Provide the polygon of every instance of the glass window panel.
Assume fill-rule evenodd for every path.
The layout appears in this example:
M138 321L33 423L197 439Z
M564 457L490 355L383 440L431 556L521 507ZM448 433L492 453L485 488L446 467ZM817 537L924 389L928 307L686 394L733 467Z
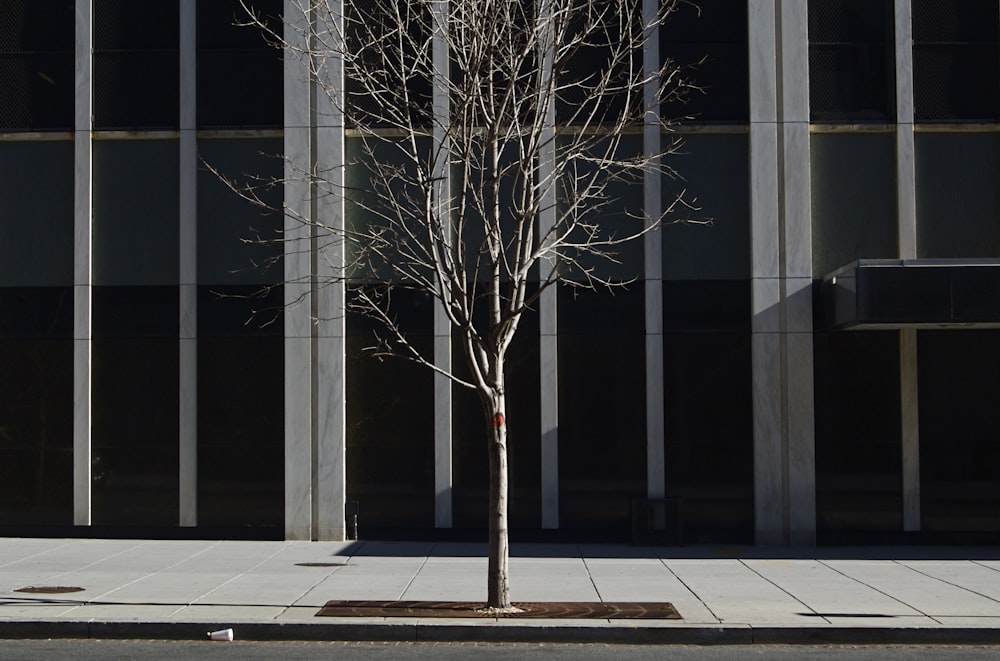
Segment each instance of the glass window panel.
M754 522L753 457L753 413L750 332L737 333L669 333L664 336L664 403L666 496L679 498L684 542L746 542L752 540Z
M68 285L73 282L73 240L74 232L73 197L73 143L69 141L0 141L0 220L0 286L53 286Z
M920 132L915 135L916 158L917 242L919 257L949 258L1000 257L1000 193L996 184L1000 177L1000 133L926 133Z
M402 358L375 359L365 350L373 344L372 328L378 328L367 320L348 316L346 396L347 436L346 446L347 499L360 505L359 524L363 535L373 529L389 535L392 529L432 528L434 524L434 391L432 371ZM410 340L419 351L429 356L433 349L431 301L398 289L394 294L397 300L411 298L408 302L399 304L399 323L411 333Z
M284 514L283 339L273 337L201 338L198 344L198 521L201 526L282 526Z
M114 287L97 286L93 288L92 298L93 316L93 332L95 337L133 338L138 337L178 337L179 291L178 286Z
M74 8L72 2L26 1L0 3L0 79L3 83L3 92L0 96L0 131L30 130L70 130L73 126L75 78L73 58L74 44Z
M356 230L362 237L362 241L348 240L346 261L352 266L349 276L357 280L391 281L400 279L401 275L389 265L396 259L401 263L409 263L409 258L399 256L405 245L420 255L422 246L418 243L421 232L415 232L418 241L401 239L407 232L399 229L404 220L408 231L411 223L419 222L419 206L422 193L415 182L417 178L411 150L405 141L393 139L377 139L347 138L345 142L345 223L348 230ZM364 250L371 246L363 238L374 234L372 228L385 229L391 238L377 255ZM429 161L431 148L430 138L418 138L416 149L422 152L425 148Z
M73 331L74 295L72 286L63 287L0 287L0 338L12 337L47 338L64 336L71 337Z
M0 380L0 522L4 525L68 525L72 523L73 445L73 383L73 341L67 337L60 339L5 339L0 342L0 363L7 378Z
M920 399L920 465L922 530L929 532L1000 533L1000 409L996 404L1000 396L1000 332L993 330L962 330L958 331L920 331L918 335L918 364Z
M1000 114L1000 6L991 0L913 0L912 9L913 33L913 86L915 120L922 122L945 121L996 121Z
M128 525L177 526L178 516L178 342L176 337L159 339L117 339L95 338L93 342L92 456L93 522L98 525Z
M176 128L178 124L179 100L179 13L176 2L161 0L139 3L128 0L94 0L94 124L97 129Z
M814 371L817 526L819 533L900 532L902 525L902 485L898 332L853 332L814 333Z
M811 163L813 274L818 278L857 259L894 258L898 255L895 134L858 132L854 133L812 133L811 138Z
M889 0L810 0L808 4L809 16L809 34L810 108L812 121L821 122L866 121L895 121L895 76L893 3Z
M593 223L598 226L595 236L595 243L636 234L643 230L643 184L641 172L622 172L620 168L611 168L597 177L603 179L607 186L601 195L593 195L593 191L583 190L589 183L588 176L594 173L586 157L577 159L573 166L567 168L563 188L557 191L557 214L567 214L572 196L582 194L587 196L578 228L570 238L583 241L582 224ZM590 269L596 277L612 281L627 281L642 277L644 272L644 250L642 237L620 244L594 248L607 256L591 254L584 250L565 249L562 254L578 261L579 266L567 270L566 278L579 282L584 278L579 269ZM613 158L625 159L642 153L642 135L622 135ZM598 141L580 151L601 159L608 149L607 144ZM576 189L571 189L570 180L574 176L578 182Z
M178 277L178 142L174 140L101 140L94 142L94 200L93 259L94 283L100 285L159 285L176 284Z
M252 186L256 194L272 209L280 210L283 198L282 187L271 183L283 176L282 143L281 138L243 138L239 139L203 139L198 142L199 155L206 165L198 172L198 282L207 285L257 285L281 282L283 278L282 263L269 266L275 258L280 258L282 247L278 242L283 224L282 213L268 211L245 200L227 186L211 168L239 187ZM271 244L253 244L258 238Z
M663 281L663 323L666 331L694 331L715 330L750 331L750 279L737 281L718 280L706 281Z
M198 52L197 60L198 110L198 126L204 128L249 127L280 127L283 123L283 67L281 50L267 42L259 28L245 25L249 18L240 0L215 0L211 2L199 2L197 8ZM256 0L251 4L256 14L280 34L281 0Z
M623 90L622 83L635 74L642 63L642 52L635 51L630 61L619 47L642 40L642 7L633 3L616 3L618 7L609 11L605 7L614 7L615 3L597 3L600 11L578 11L569 13L569 26L565 27L567 39L583 37L576 48L558 50L552 64L559 89L555 102L556 122L561 125L590 126L610 125L620 121L622 117L642 117L642 93L635 94L633 90Z
M559 476L560 527L569 530L586 530L591 536L597 530L616 540L629 533L631 498L646 496L645 346L644 331L633 326L630 315L617 324L614 316L588 331L563 324L563 313L571 304L590 311L577 310L577 315L593 319L606 317L612 294L603 291L585 299L574 299L570 288L564 287L559 290L560 335L558 344L559 414ZM638 291L633 301L642 301L642 287Z
M695 122L746 122L749 118L749 79L747 5L743 0L700 0L695 4L682 3L679 8L659 30L659 49L661 58L671 58L679 65L691 68L688 74L694 84L705 92L692 91L686 104L669 104L660 109L665 117L692 116Z
M680 153L666 157L666 164L679 172L680 180L664 176L662 185L664 210L670 207L681 194L695 209L679 204L675 205L674 213L667 217L663 229L663 278L671 280L705 280L750 278L750 212L748 135L744 133L732 134L707 134L693 133L685 135ZM675 136L663 135L664 150ZM709 219L710 224L689 223L684 221Z

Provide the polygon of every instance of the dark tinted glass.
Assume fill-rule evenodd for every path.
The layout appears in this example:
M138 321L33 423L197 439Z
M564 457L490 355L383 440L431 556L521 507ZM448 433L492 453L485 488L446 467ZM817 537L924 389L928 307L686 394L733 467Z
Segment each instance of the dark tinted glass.
M750 240L749 141L747 133L711 133L693 133L685 135L677 154L666 157L665 162L679 173L679 178L664 176L662 182L663 208L668 209L674 204L673 212L663 220L663 278L701 280L750 278ZM664 135L662 148L666 149L676 136ZM678 196L683 194L684 203L675 203Z
M0 83L3 91L0 95L0 130L8 131L27 130L68 130L73 127L75 78L74 67L74 3L57 1L11 0L0 4Z
M0 523L11 525L67 525L72 522L73 446L73 383L73 341L67 337L60 339L3 339L0 343L0 360L5 376L0 382L0 418L3 422L0 432Z
M751 336L746 333L669 333L664 336L664 399L666 496L679 498L684 542L745 542L753 538L753 426L751 360Z
M814 276L818 278L859 258L895 258L898 253L895 135L891 133L845 132L841 133L812 133L811 138L812 255Z
M366 320L348 316L346 395L347 435L346 446L347 500L358 501L360 507L359 524L362 530L430 528L434 525L434 392L432 371L400 357L380 360L371 356L367 348L372 346L374 325ZM399 291L393 294L397 301L405 299L399 306L399 321L406 330L411 332L410 341L425 355L430 355L433 346L431 300Z
M1000 197L997 192L996 183L1000 174L1000 133L930 133L920 132L915 135L916 156L917 236L918 256L940 258L1000 257Z
M902 525L902 487L898 332L846 332L818 333L814 335L816 499L818 533L835 532L898 532Z
M94 143L93 190L93 272L94 282L99 285L163 285L176 283L178 276L178 207L179 171L178 140L102 140Z
M127 0L94 0L94 124L96 129L141 129L176 128L178 124L179 92L179 11L177 3L164 0L138 3Z
M198 279L200 284L238 286L280 282L283 278L280 237L283 220L280 211L283 199L282 186L272 184L283 173L282 143L280 138L242 138L238 139L203 139L198 142L199 157L202 163L198 173ZM239 188L251 187L256 195L267 205L266 209L248 202L230 188L223 179L230 181Z
M178 343L176 335L172 338L95 338L92 347L93 365L92 450L93 522L98 525L130 525L175 526L178 520Z
M1000 446L997 433L1000 428L1000 408L996 404L1000 395L1000 333L994 330L920 331L918 335L918 360L920 403L920 460L922 529L931 532L1000 532Z
M1000 6L991 0L913 0L912 9L914 49L913 54L914 113L916 121L996 121L1000 115Z
M74 230L73 201L73 145L71 141L32 141L0 141L0 253L0 286L70 285L73 280L73 240Z
M890 0L809 0L809 35L810 107L812 120L823 122L865 121L895 121L895 75L893 5Z
M696 3L683 3L660 30L659 45L661 59L669 58L678 65L684 67L684 75L703 91L691 91L686 103L667 104L660 111L666 117L690 116L695 122L747 122L749 117L749 82L747 4L742 0L700 0Z
M633 292L615 295L605 292L587 292L576 296L570 287L559 290L559 316L560 334L558 348L559 414L559 485L560 527L595 535L621 538L629 534L631 498L646 496L645 340L643 324L643 290L636 284Z
M284 513L283 345L281 337L200 338L198 345L198 523L207 526L282 526Z
M255 127L280 127L283 123L283 70L281 50L269 42L260 28L245 24L251 19L240 0L214 0L210 2L199 2L197 8L198 51L197 56L197 72L198 126L205 128ZM244 4L253 8L254 14L280 35L282 0L255 0Z

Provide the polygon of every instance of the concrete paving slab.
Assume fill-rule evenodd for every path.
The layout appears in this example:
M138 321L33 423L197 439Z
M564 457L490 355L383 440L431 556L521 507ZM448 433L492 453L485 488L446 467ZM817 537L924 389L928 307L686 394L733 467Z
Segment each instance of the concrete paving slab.
M181 608L169 616L173 619L187 621L207 621L220 617L224 612L224 617L233 621L254 620L270 621L275 620L288 609L284 606L263 606L239 605L229 606L222 610L216 606L195 604Z
M825 563L860 582L895 598L921 613L933 616L1000 616L1000 602L929 576L899 562L856 561L838 560Z
M836 615L875 616L879 615L916 616L921 614L907 605L867 585L862 584L818 561L812 560L743 560L743 564L805 605L809 611L824 615Z

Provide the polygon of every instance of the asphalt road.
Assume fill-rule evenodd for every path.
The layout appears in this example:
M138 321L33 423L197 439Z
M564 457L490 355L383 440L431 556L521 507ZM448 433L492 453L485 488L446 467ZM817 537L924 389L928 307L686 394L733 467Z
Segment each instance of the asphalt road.
M766 645L744 646L668 646L512 644L401 644L321 642L211 642L67 639L63 640L0 640L0 658L4 661L33 661L65 658L108 661L174 659L216 660L221 659L296 661L318 659L395 661L400 660L450 660L454 659L497 660L593 661L611 659L616 661L681 660L733 661L746 659L789 660L817 660L821 659L887 661L947 659L962 661L994 660L1000 657L1000 646L776 646Z

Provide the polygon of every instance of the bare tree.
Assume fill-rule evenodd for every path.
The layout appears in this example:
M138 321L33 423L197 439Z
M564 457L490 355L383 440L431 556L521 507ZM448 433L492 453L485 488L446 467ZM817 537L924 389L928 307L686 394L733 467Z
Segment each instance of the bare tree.
M669 61L643 64L644 48L682 0L301 0L302 23L285 20L281 31L247 12L290 57L300 58L332 106L345 115L348 129L363 143L363 155L345 166L364 173L358 186L331 185L329 174L303 162L295 166L316 190L343 197L352 210L345 227L306 217L319 259L327 252L345 255L316 287L343 280L351 292L348 309L380 322L383 331L373 349L377 355L399 355L419 363L478 393L482 405L489 459L489 538L488 609L510 610L508 569L506 356L523 314L537 304L543 291L563 281L585 287L620 286L601 267L615 260L621 246L656 228L673 210L670 204L662 216L624 218L605 213L613 201L611 187L622 181L642 182L649 172L673 174L657 154L626 149L626 138L654 125L657 133L670 125L660 118L662 103L681 100L691 87L682 68ZM446 370L422 353L396 320L393 292L402 289L421 291L437 300L463 350L469 376Z

